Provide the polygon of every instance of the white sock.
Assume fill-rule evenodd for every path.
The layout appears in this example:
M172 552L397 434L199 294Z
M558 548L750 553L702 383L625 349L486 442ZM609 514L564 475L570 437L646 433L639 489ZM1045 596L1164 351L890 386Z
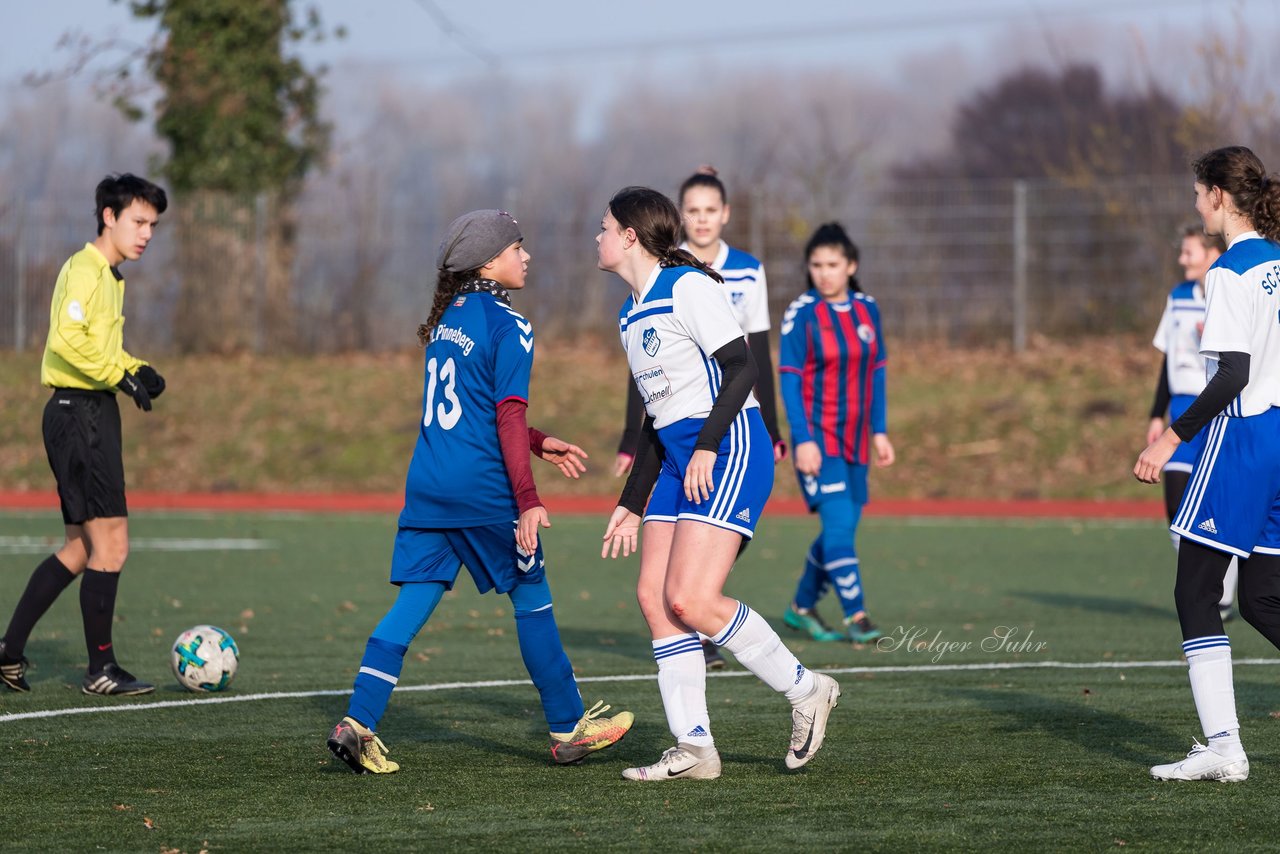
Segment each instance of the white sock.
M1189 675L1193 696L1204 736L1219 753L1243 752L1239 738L1239 723L1235 706L1230 642L1226 635L1192 639L1184 642L1183 647L1189 666Z
M716 644L730 651L740 664L776 691L784 694L793 704L813 691L816 683L813 676L795 657L765 620L740 602L735 617L712 638Z
M1225 574L1223 585L1223 596L1219 603L1220 607L1231 607L1234 603L1235 596L1238 578L1238 557L1233 555Z
M658 683L670 731L678 742L700 747L710 747L715 744L711 734L706 698L706 665L698 635L693 633L653 640L654 658L658 665Z

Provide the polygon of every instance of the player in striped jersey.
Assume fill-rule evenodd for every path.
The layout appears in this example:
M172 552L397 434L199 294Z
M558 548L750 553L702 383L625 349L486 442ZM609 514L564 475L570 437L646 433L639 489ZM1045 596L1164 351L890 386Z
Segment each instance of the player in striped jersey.
M357 773L391 773L399 769L375 732L399 677L408 648L464 565L481 593L494 589L511 597L521 657L539 694L549 730L552 761L570 764L621 739L634 721L630 711L607 717L602 702L586 712L558 632L538 532L551 524L537 492L528 460L531 451L573 477L584 471L582 449L527 427L526 414L534 341L532 325L511 306L510 292L524 288L529 257L515 219L505 211L481 210L453 221L439 250L437 287L429 320L417 330L425 349L423 409L393 550L390 582L399 588L395 601L368 639L346 714L331 732L327 744L332 753Z
M706 666L697 633L706 634L792 704L792 733L784 764L793 770L809 762L824 740L827 719L841 692L836 680L802 666L766 621L743 603L725 596L722 590L738 554L753 535L773 483L773 450L752 392L757 368L716 273L679 246L680 214L668 198L649 188L627 187L610 199L597 239L599 268L619 274L632 290L619 315L619 330L630 368L644 398L646 415L631 475L605 530L602 557L635 552L643 514L644 534L637 597L652 636L660 691L675 744L653 765L627 769L623 777L637 782L716 778L722 773L706 705Z
M1187 279L1172 289L1152 343L1164 356L1153 403L1146 438L1148 446L1164 432L1166 411L1171 421L1176 421L1206 385L1206 362L1199 350L1205 310L1204 279L1210 267L1227 248L1221 237L1206 235L1200 223L1182 228L1179 262ZM1168 521L1172 523L1204 439L1202 431L1190 441L1180 444L1163 470L1165 502ZM1226 574L1219 610L1224 621L1232 619L1238 570L1234 557ZM1180 536L1171 533L1174 548L1178 547Z
M820 225L805 247L810 289L793 301L783 317L780 365L782 394L791 431L795 467L809 511L819 513L823 528L809 550L795 597L783 617L788 626L808 633L816 640L840 640L846 635L829 629L817 614L816 603L829 584L837 590L844 613L845 632L854 643L870 643L881 636L867 615L855 543L856 531L867 496L867 467L873 453L877 466L892 466L896 452L887 434L885 392L886 353L877 302L861 291L856 280L859 252L839 222Z
M775 462L784 459L787 451L778 427L769 333L770 325L766 277L763 264L749 253L728 245L722 238L723 229L728 224L731 211L725 187L712 166L702 166L681 185L679 198L685 239L680 246L721 275L736 320L744 333L759 370L754 393L774 448ZM625 422L615 464L615 476L621 476L630 470L639 439L644 411L637 385L628 377ZM702 645L708 668L721 669L726 664L714 643L702 637Z
M1213 150L1194 162L1196 209L1209 235L1220 235L1229 247L1205 275L1206 305L1200 351L1207 359L1211 375L1206 386L1179 418L1140 454L1133 472L1140 481L1154 484L1179 445L1207 429L1204 444L1170 530L1180 535L1175 597L1193 697L1207 744L1196 743L1185 759L1149 769L1154 780L1247 780L1249 763L1242 745L1233 687L1231 648L1217 606L1223 592L1223 579L1232 555L1239 558L1240 611L1243 618L1280 649L1280 242L1280 176L1268 174L1259 159L1247 148L1235 146Z

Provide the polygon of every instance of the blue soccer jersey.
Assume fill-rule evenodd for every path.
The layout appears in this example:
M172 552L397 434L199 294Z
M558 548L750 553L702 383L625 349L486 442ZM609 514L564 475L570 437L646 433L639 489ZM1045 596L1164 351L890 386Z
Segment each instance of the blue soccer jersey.
M498 405L509 398L527 402L533 356L533 326L517 312L487 292L460 294L443 314L424 353L425 367L423 410L419 433L406 481L405 504L398 523L403 527L450 528L479 526L515 520L520 516L498 442L496 415Z
M791 303L783 318L779 370L783 377L783 395L794 445L816 440L824 455L862 464L868 463L870 434L885 432L884 369L887 355L882 335L879 308L872 297L856 292L844 303L827 303L812 289ZM788 381L787 375L798 377L800 382Z

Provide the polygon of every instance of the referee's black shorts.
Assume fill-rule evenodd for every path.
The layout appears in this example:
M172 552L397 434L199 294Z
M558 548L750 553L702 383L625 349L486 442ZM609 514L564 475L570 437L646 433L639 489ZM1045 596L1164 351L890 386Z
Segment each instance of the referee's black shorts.
M47 457L56 481L65 525L78 525L92 519L127 516L122 450L120 414L115 395L111 392L74 389L56 389L45 408L43 418L43 435Z

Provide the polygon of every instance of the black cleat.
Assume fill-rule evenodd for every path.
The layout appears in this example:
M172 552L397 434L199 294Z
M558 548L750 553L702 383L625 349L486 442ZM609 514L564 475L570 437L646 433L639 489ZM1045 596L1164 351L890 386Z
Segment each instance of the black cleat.
M112 661L97 673L87 673L82 683L82 692L91 695L102 695L123 696L147 694L155 690L155 686L138 679Z
M0 681L11 690L19 692L28 692L32 689L24 677L29 664L28 660L23 656L12 660L7 653L4 640L0 640Z

